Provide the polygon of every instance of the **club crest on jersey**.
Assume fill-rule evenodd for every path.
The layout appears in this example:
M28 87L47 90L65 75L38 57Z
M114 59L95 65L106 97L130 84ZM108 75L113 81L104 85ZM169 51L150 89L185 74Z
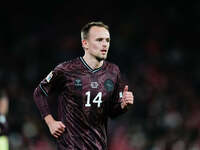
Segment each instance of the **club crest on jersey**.
M90 86L91 84L91 88L98 88L98 85L100 85L96 82L91 82Z
M45 78L48 83L49 83L53 76L53 72L51 71L47 76L46 78Z
M76 79L74 84L76 89L81 90L82 88L82 83L81 79Z
M112 80L111 79L107 79L104 83L104 86L108 92L109 92L113 91L114 87L114 84Z

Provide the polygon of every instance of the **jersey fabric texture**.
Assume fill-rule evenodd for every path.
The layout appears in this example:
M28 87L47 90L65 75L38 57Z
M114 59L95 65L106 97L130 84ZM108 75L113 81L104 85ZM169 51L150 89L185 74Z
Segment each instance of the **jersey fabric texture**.
M89 67L82 57L79 57L74 59L60 64L53 69L46 78L43 79L36 88L34 92L34 100L43 118L47 115L56 113L56 120L62 121L66 127L64 132L57 140L59 150L107 150L107 122L109 117L113 118L127 111L127 109L121 109L121 101L124 84L121 79L120 72L118 66L105 60L101 68L95 69L95 70ZM56 101L56 108L53 112L51 106L52 105L51 101Z

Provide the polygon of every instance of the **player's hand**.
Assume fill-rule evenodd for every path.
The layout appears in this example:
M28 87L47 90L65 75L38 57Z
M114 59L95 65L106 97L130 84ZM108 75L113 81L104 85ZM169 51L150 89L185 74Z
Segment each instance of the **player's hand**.
M128 86L127 84L124 88L122 99L121 106L122 110L123 109L129 105L133 104L134 100L134 97L132 92L128 91Z
M44 119L46 122L49 128L51 134L56 138L58 138L65 130L65 125L60 121L53 120L55 119L51 116L53 115L48 114L50 115L47 115Z
M65 125L60 121L52 121L52 122L48 124L50 132L55 138L58 138L60 135L61 137L61 135L65 130Z

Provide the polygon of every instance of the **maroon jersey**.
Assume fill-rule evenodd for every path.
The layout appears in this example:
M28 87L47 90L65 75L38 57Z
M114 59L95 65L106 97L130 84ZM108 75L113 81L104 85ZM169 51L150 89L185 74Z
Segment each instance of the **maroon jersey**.
M54 114L51 111L48 101L51 97L52 93L56 91L59 93L58 97L54 100L58 102L58 118L55 119L62 121L65 124L66 128L64 133L57 139L58 145L59 150L107 150L107 121L109 117L113 118L126 111L126 109L121 109L121 99L124 86L120 76L120 72L118 67L114 64L104 61L102 67L95 70L89 67L82 57L80 57L67 62L65 62L55 67L44 80L42 80L38 87L35 90L34 95L34 99L37 106L43 118L44 117L49 114Z

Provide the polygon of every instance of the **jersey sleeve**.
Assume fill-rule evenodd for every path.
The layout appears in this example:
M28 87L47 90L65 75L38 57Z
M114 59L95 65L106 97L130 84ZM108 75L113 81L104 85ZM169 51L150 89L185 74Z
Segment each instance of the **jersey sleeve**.
M61 66L62 65L58 65L55 69L50 72L39 84L34 91L33 96L34 102L35 102L37 107L39 110L42 117L43 119L46 115L51 114L50 109L49 103L47 102L51 99L51 95L53 95L53 93L58 91L62 89L64 81L64 72Z
M123 94L123 90L125 86L125 82L122 78L119 68L117 66L117 80L115 84L115 87L112 100L111 100L109 108L109 116L112 118L114 118L126 112L127 111L127 107L126 106L123 110L121 107L122 98Z

